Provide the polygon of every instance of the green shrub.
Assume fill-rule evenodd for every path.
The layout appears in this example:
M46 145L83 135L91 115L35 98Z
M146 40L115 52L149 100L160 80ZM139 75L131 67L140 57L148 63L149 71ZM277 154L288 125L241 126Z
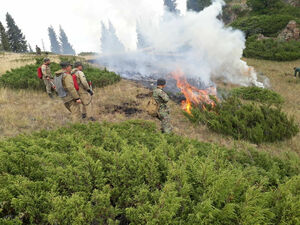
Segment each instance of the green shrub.
M42 63L42 58L36 59L36 64L32 65L27 65L7 72L0 77L0 86L5 87L16 89L25 89L40 90L44 90L45 88L42 80L38 79L37 74L37 69ZM86 65L84 69L85 74L87 79L92 81L94 87L101 87L115 83L121 80L120 76L112 72L106 70L102 70ZM61 69L59 64L52 62L50 66L51 67L52 75L56 71ZM66 61L66 59L62 58L62 61Z
M300 168L299 157L283 159L251 149L244 151L231 150L213 145L183 138L175 135L162 135L152 123L140 121L129 121L121 124L102 124L74 125L69 128L62 128L56 131L45 131L29 135L20 136L0 142L0 220L1 224L118 224L292 224L297 224L299 220L300 198L299 194Z
M247 0L247 5L251 7L253 11L255 11L257 13L262 13L262 14L266 13L271 10L275 10L278 9L283 6L281 0Z
M297 124L295 124L294 119L289 119L285 113L278 107L272 107L269 105L259 105L252 103L242 104L238 98L234 97L229 97L221 103L217 103L216 107L212 108L209 110L203 110L199 108L194 108L192 111L192 115L187 115L192 122L201 123L205 124L212 130L216 132L231 136L236 139L243 139L248 140L254 143L273 142L280 141L291 138L299 132L299 128Z
M287 42L270 39L261 40L257 40L257 35L252 35L254 36L249 37L246 42L246 48L244 51L244 55L245 57L254 58L264 59L268 60L287 61L296 60L300 58L300 42L298 41L291 41Z
M281 96L277 93L271 90L263 88L255 87L242 87L238 88L235 88L231 90L231 95L241 98L241 99L255 101L267 104L274 104L279 105L283 103L284 101L283 97Z
M288 23L291 20L295 19L295 17L291 15L284 15L276 14L274 15L260 15L243 17L239 18L232 23L231 26L237 29L241 30L245 33L246 37L248 37L255 34L262 34L266 36L274 37L278 35L285 27Z
M82 52L77 55L82 56L94 56L98 54L99 53L93 52Z

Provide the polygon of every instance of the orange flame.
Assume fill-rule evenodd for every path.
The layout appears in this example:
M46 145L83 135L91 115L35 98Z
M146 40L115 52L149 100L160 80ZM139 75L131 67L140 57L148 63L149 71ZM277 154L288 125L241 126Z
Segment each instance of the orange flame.
M182 101L182 109L186 111L187 113L191 114L192 104L197 105L201 105L204 110L206 110L205 104L208 104L212 106L215 106L215 102L208 96L215 96L216 100L217 98L217 92L215 87L210 87L204 90L201 90L190 84L189 84L181 71L177 71L172 73L173 78L177 81L177 86L185 96L186 100Z

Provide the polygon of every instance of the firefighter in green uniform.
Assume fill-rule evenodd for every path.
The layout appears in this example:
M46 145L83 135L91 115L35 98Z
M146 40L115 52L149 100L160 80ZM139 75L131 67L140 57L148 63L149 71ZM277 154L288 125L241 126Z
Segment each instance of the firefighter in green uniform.
M299 78L300 78L300 67L296 68L298 67L296 67L294 68L295 72L294 76L297 77L297 73Z
M44 61L44 63L41 67L42 72L43 76L42 78L46 87L46 91L50 98L53 98L52 92L52 88L53 84L52 86L53 78L51 74L50 66L50 62L51 63L49 58L46 58L42 61Z
M171 133L172 131L172 127L170 123L170 110L167 104L169 101L169 97L166 92L165 93L163 89L166 85L166 80L164 79L158 79L157 82L157 86L153 91L153 97L157 103L158 105L158 117L161 122L162 128L162 132L165 133Z
M91 108L91 104L93 93L90 86L87 81L85 75L82 70L83 70L83 66L81 62L76 62L74 66L75 67L72 71L71 73L72 75L75 74L77 78L77 82L79 86L79 88L78 93L82 102L82 119L88 118L87 117L87 115L89 115L88 119L92 121L95 121L94 117L91 116L92 112Z

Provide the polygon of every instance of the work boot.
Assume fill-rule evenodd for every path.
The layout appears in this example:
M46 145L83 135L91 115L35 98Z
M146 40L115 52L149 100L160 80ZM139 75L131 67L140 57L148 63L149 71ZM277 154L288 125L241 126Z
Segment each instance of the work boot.
M82 113L82 119L85 119L87 116L88 115L84 113L83 115Z
M97 120L93 117L89 117L89 120L94 122L95 121Z
M54 98L52 94L53 93L48 93L48 95L52 100Z

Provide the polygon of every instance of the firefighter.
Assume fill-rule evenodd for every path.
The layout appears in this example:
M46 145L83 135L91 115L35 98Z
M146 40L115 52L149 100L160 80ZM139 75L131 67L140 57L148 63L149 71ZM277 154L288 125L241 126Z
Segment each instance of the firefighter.
M300 78L300 67L296 68L298 67L295 67L294 70L295 71L294 76L297 77L297 73L299 78Z
M75 67L72 71L71 73L72 75L76 75L79 88L78 93L82 102L82 119L86 119L87 118L92 121L95 121L94 117L90 116L92 115L91 104L93 94L94 94L89 84L86 79L85 75L82 70L83 70L83 66L81 62L76 62L74 66Z
M172 127L170 121L170 110L167 104L169 101L169 97L166 92L165 93L163 89L166 85L166 80L161 78L157 80L157 86L153 91L153 97L157 103L158 105L158 118L161 122L161 126L163 134L164 133L171 133L172 131Z
M72 65L68 62L63 62L59 65L61 65L62 69L60 72L62 73L62 78L61 82L63 87L66 92L66 96L62 98L65 106L71 113L73 122L78 121L82 118L81 117L80 106L82 102L78 93L74 86L73 78L72 77L71 73L72 69Z
M53 78L51 74L50 66L50 62L51 63L49 58L46 58L42 61L44 62L42 66L41 65L42 75L43 75L42 78L46 87L46 91L49 96L49 97L53 99L52 89L53 85Z

